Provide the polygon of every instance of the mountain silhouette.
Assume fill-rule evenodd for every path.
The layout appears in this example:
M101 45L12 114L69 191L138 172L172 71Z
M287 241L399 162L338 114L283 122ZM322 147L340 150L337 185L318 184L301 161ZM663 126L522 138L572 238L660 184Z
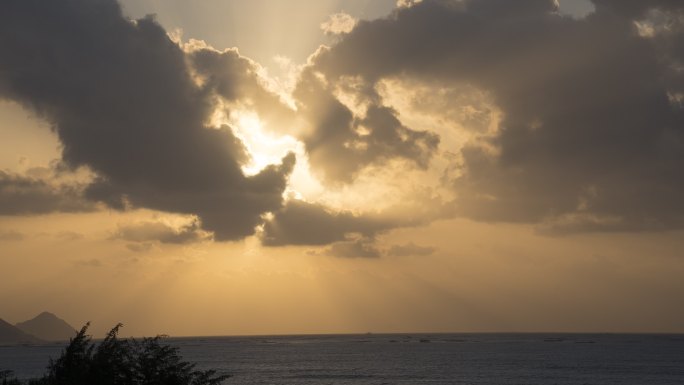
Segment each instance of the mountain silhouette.
M43 342L38 338L25 332L1 319L0 320L0 345L20 344L25 343L36 343Z
M48 312L43 312L34 318L23 322L17 323L16 327L22 331L46 341L67 341L76 335L77 331L66 322L53 314Z

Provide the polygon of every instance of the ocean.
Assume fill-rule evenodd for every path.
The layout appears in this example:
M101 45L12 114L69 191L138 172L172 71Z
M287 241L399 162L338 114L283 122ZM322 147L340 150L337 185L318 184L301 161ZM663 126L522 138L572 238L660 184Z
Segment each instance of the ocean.
M199 367L233 375L225 384L255 385L260 384L315 385L334 384L388 384L435 385L458 384L537 385L557 384L684 385L684 335L639 334L368 334L360 335L218 337L170 338L165 341L179 348L185 359L196 363ZM49 358L58 356L63 345L0 347L0 369L11 369L21 378L37 377L43 373Z

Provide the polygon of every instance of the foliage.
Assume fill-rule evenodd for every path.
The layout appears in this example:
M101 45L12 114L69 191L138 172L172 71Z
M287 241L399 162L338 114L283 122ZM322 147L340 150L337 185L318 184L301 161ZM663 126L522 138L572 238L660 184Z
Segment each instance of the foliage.
M104 340L97 344L93 343L87 331L90 324L86 324L70 342L57 360L51 360L46 374L43 378L31 381L29 385L196 385L220 385L229 375L216 375L215 371L203 371L195 369L195 365L182 360L177 348L162 344L163 336L139 340L133 339L121 339L117 337L121 324L114 327L106 336ZM19 383L5 382L1 385L16 385Z
M0 370L0 385L21 385L21 382L13 376L13 372L9 370Z

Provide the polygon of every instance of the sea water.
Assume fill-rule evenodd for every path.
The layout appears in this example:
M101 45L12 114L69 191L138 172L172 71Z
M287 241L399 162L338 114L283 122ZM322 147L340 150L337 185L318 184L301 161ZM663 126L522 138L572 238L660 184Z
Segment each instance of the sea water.
M224 384L298 384L410 384L414 385L463 384L563 384L684 385L684 335L592 334L439 334L368 335L168 338L166 342L178 348L185 359L196 363L199 369L215 369L218 373L233 375ZM0 347L0 369L12 369L21 378L37 377L43 373L49 357L58 357L63 345Z

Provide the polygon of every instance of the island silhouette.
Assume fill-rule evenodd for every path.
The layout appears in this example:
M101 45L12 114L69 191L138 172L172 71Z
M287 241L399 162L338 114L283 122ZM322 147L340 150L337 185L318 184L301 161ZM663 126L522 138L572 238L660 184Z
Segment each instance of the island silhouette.
M28 344L41 343L39 342L43 342L38 338L30 334L24 332L20 329L7 322L0 318L0 345Z
M0 345L27 344L34 344L48 342L53 342L68 341L77 334L77 330L70 325L64 320L49 312L43 312L33 318L13 325L0 318Z
M15 326L22 331L45 341L55 342L56 341L67 341L76 335L77 330L66 322L50 312L43 312L32 319L22 322L17 323Z

